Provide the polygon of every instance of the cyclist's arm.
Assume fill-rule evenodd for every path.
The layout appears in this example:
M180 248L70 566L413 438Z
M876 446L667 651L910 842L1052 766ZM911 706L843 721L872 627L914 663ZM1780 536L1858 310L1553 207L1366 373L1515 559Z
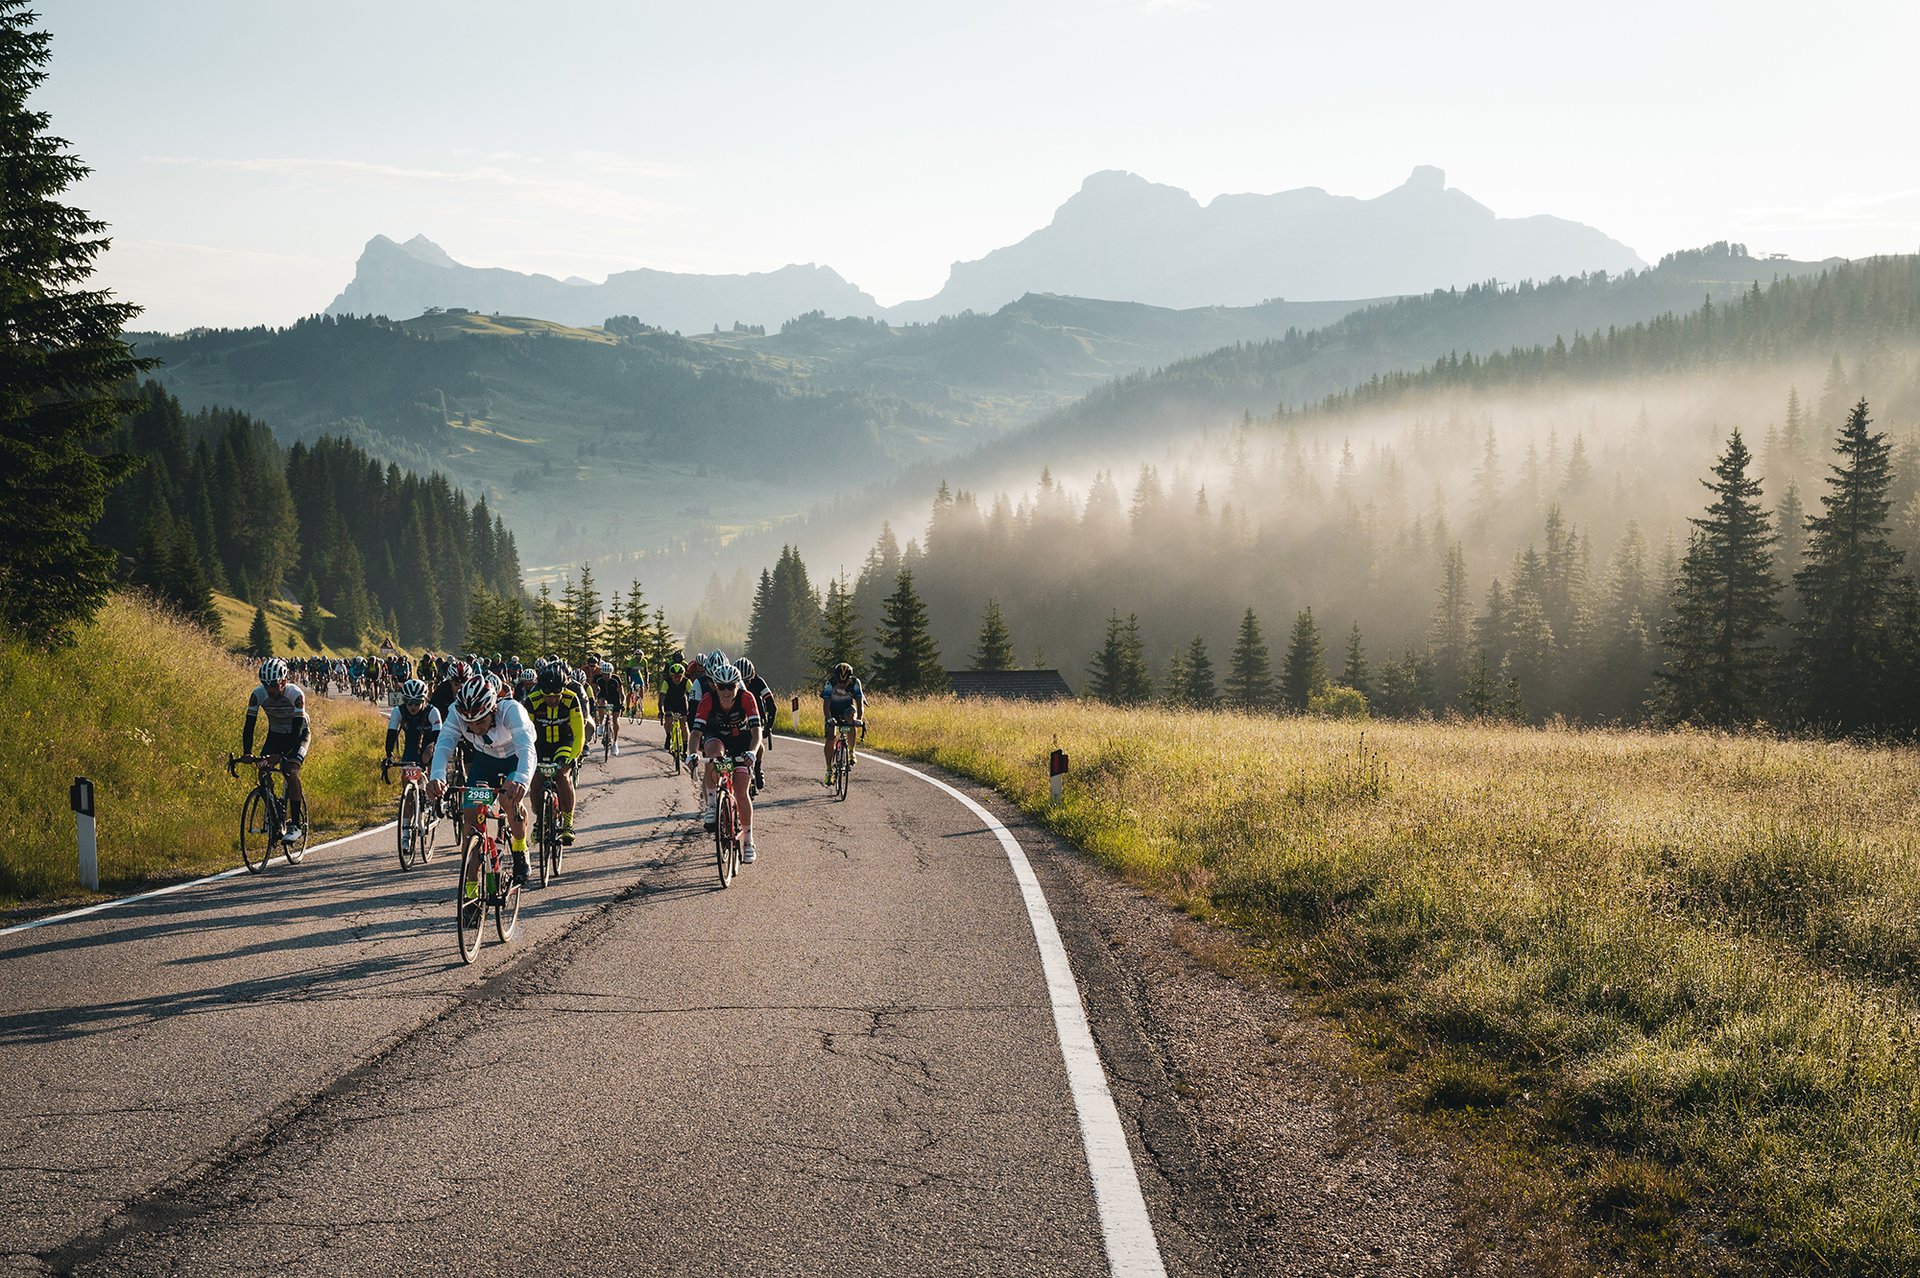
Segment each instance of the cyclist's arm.
M513 717L516 721L510 730L513 738L518 765L513 773L507 780L523 787L529 783L537 760L535 738L531 717L517 702L502 703L515 707L519 713Z
M556 756L570 762L581 754L584 747L585 735L584 716L577 698L572 698L568 719L571 736L568 745L556 752Z
M457 731L447 730L440 733L435 743L429 775L431 780L445 782L447 768L459 735Z
M385 739L384 756L390 759L394 757L394 750L400 736L401 722L401 710L400 706L395 706L390 715Z
M254 737L259 710L259 705L256 699L250 698L244 723L242 756L251 757Z

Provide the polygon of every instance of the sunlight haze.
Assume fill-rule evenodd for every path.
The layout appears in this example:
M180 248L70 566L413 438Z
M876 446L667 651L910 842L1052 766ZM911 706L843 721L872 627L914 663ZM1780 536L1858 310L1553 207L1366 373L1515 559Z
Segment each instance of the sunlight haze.
M1904 60L1920 30L1920 9L1908 4L1620 4L1576 12L1524 3L1331 7L1167 0L950 7L746 4L726 8L597 3L539 16L520 4L336 4L314 9L201 0L163 5L106 0L43 6L55 41L51 78L35 100L94 171L75 199L110 225L115 244L97 280L147 309L139 327L284 323L328 304L371 235L428 236L461 262L598 281L620 269L732 274L819 262L888 305L938 292L953 261L974 259L1040 229L1090 172L1122 168L1197 197L1311 187L1371 199L1425 163L1503 218L1548 213L1596 227L1646 258L1724 238L1804 260L1920 249L1920 164L1913 159Z

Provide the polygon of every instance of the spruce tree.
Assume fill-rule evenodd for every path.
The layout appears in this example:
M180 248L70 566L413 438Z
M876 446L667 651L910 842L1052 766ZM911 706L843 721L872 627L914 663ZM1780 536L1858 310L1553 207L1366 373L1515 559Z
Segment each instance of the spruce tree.
M35 28L24 0L0 0L0 285L0 631L43 645L61 645L98 609L112 583L116 557L90 538L111 489L131 471L132 459L95 448L134 404L120 390L154 362L135 358L120 333L140 308L80 287L92 273L94 259L106 248L105 225L56 198L89 172L62 139L48 134L49 115L28 109L28 98L47 76L51 36Z
M1102 646L1094 652L1088 663L1089 680L1088 693L1095 699L1108 704L1117 705L1122 704L1122 667L1124 660L1124 645L1122 623L1116 611L1112 611L1107 621Z
M1243 617L1231 657L1225 695L1227 702L1235 708L1251 711L1266 708L1273 700L1272 676L1269 652L1253 609L1249 606Z
M1435 679L1442 699L1450 701L1457 695L1469 657L1471 645L1469 632L1473 615L1462 546L1458 541L1449 543L1429 633L1429 644Z
M947 682L937 648L929 632L926 609L914 588L912 570L902 567L892 593L885 599L880 644L873 657L873 682L876 689L900 695L915 695L944 690Z
M1701 481L1715 497L1704 518L1690 519L1695 529L1674 590L1672 612L1661 633L1669 658L1659 674L1662 712L1669 721L1695 721L1716 726L1741 726L1762 717L1772 704L1775 655L1767 634L1778 621L1777 594L1780 587L1772 572L1771 552L1775 537L1760 502L1761 484L1746 473L1751 456L1736 428L1713 472L1717 480Z
M1138 705L1146 703L1152 696L1152 679L1145 660L1144 645L1137 614L1130 614L1122 633L1122 655L1119 690L1123 704Z
M318 649L324 644L323 619L321 615L318 584L310 573L306 579L302 593L302 603L299 618L299 631L310 647Z
M1356 620L1351 628L1340 683L1360 692L1371 701L1375 693L1367 661L1365 657L1359 625Z
M864 637L855 609L854 592L844 572L830 582L823 610L819 637L812 653L813 670L824 680L834 666L842 662L858 666L860 653L864 646Z
M1007 671L1015 669L1017 664L1013 643L997 598L989 598L984 609L977 647L972 659L974 669L986 671Z
M1170 680L1169 694L1174 703L1199 709L1211 709L1217 705L1219 699L1213 666L1203 637L1196 635L1180 659L1179 678Z
M1800 713L1814 722L1843 731L1884 725L1898 693L1894 657L1895 611L1902 554L1892 543L1889 527L1891 464L1886 434L1871 431L1867 402L1862 398L1852 410L1835 443L1840 462L1831 466L1820 514L1810 517L1804 562L1793 578L1801 608L1793 654L1795 700Z
M1310 607L1297 614L1283 662L1280 691L1283 707L1296 713L1304 713L1313 695L1327 684L1327 675L1323 645Z
M257 607L250 627L246 651L249 658L264 659L273 655L273 648L270 630L263 607Z
M599 632L602 596L595 586L590 564L582 562L579 581L575 588L576 596L571 635L579 656L573 660L575 664L584 664L586 657L596 651L600 636Z

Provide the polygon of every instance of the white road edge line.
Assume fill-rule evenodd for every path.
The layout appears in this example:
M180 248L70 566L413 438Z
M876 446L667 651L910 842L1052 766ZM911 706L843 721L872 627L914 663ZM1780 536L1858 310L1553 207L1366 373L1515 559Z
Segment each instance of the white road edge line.
M1115 1278L1164 1278L1165 1271L1124 1132L1064 947L1042 889L1019 842L993 814L960 790L922 771L863 751L860 757L908 773L949 794L977 816L999 839L1019 885L1039 950L1056 1027L1083 1136L1111 1271Z
M245 867L241 866L197 879L130 896L96 904L71 911L32 920L0 929L0 937L48 925L77 919L111 909L180 892L247 873ZM308 854L394 828L398 821L389 822L311 847L307 850Z

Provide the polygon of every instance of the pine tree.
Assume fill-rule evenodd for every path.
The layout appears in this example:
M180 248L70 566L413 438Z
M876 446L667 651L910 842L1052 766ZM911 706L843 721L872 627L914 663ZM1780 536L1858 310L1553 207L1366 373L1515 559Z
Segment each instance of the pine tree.
M984 609L977 647L972 659L974 669L986 671L1007 671L1015 669L1017 663L1009 629L1005 622L997 598L989 598Z
M1122 704L1121 689L1121 667L1123 660L1122 623L1116 611L1112 611L1107 621L1104 640L1101 647L1095 651L1088 664L1089 681L1087 694L1102 702L1115 705Z
M1211 709L1218 704L1219 697L1215 681L1214 669L1203 637L1196 635L1184 653L1179 656L1179 677L1170 676L1169 698L1176 704L1199 709Z
M319 588L313 576L308 574L302 592L302 603L299 619L299 631L310 647L317 649L323 646L323 622L319 600Z
M1283 658L1280 692L1283 707L1296 713L1304 713L1313 695L1327 684L1327 675L1323 645L1310 607L1298 613L1290 637L1288 648Z
M812 654L814 671L824 680L834 666L842 662L857 665L865 640L855 609L853 592L844 572L830 582L824 606L819 637Z
M601 616L602 596L595 587L590 564L582 562L578 584L575 588L575 599L571 636L579 657L570 659L576 664L584 664L586 657L596 651L600 637L599 631Z
M1089 664L1089 671L1092 677L1088 692L1097 699L1115 705L1134 705L1143 703L1151 697L1151 681L1145 667L1144 652L1136 614L1123 623L1115 610L1110 614L1102 647L1095 652Z
M537 636L522 597L517 590L511 596L494 596L494 610L496 621L493 650L521 657L524 662L530 660L537 650Z
M534 601L534 628L539 650L546 655L556 655L563 645L565 626L560 605L555 602L548 582L543 580L540 584Z
M1359 624L1356 620L1351 629L1340 683L1359 691L1371 701L1375 693L1364 652Z
M601 646L607 650L617 669L623 662L625 653L628 649L628 626L625 602L619 592L609 592L601 635Z
M929 632L926 608L914 589L912 570L902 567L894 589L885 602L879 647L873 656L873 682L876 689L905 696L945 690L947 680L937 648Z
M1801 714L1814 721L1842 731L1885 725L1898 694L1894 652L1897 582L1903 556L1891 541L1889 523L1890 451L1885 433L1871 432L1867 402L1862 398L1852 410L1835 443L1841 462L1831 466L1820 514L1809 518L1805 560L1794 580L1803 616L1796 627L1794 651L1795 699Z
M553 620L553 641L560 656L570 664L577 666L583 665L587 649L587 642L580 632L581 611L579 590L571 576L564 577Z
M614 653L617 659L622 659L636 652L647 653L649 648L649 629L648 612L641 584L637 579L630 583L626 600L627 636L625 650ZM657 673L658 667L653 665L649 667Z
M273 655L273 648L270 630L263 607L257 607L250 628L246 652L249 657L257 659L264 659Z
M1130 614L1122 633L1122 660L1120 668L1120 694L1123 704L1140 705L1149 701L1153 693L1151 676L1145 660L1144 645L1137 614Z
M1273 700L1272 676L1269 652L1253 610L1250 606L1245 612L1231 657L1225 694L1227 702L1235 708L1251 711L1266 708Z
M1658 675L1662 685L1661 710L1670 721L1692 720L1716 726L1741 726L1764 716L1771 703L1775 654L1768 640L1768 630L1778 622L1777 594L1780 587L1772 572L1771 549L1775 539L1760 500L1760 483L1746 474L1750 455L1736 428L1713 471L1718 480L1702 482L1716 496L1705 517L1689 520L1695 528L1674 591L1672 616L1661 630L1669 659Z
M1438 590L1428 639L1436 686L1443 701L1450 701L1457 695L1471 648L1469 632L1472 620L1472 603L1468 589L1463 548L1458 541L1448 544L1441 585Z
M94 260L107 246L104 225L56 198L90 171L48 132L49 115L28 109L28 97L46 80L51 36L34 28L24 0L0 0L0 267L0 631L43 646L69 643L75 626L93 616L111 586L116 556L90 539L110 490L131 471L131 458L95 449L133 405L119 391L154 361L135 358L119 334L140 308L80 287L92 273Z

